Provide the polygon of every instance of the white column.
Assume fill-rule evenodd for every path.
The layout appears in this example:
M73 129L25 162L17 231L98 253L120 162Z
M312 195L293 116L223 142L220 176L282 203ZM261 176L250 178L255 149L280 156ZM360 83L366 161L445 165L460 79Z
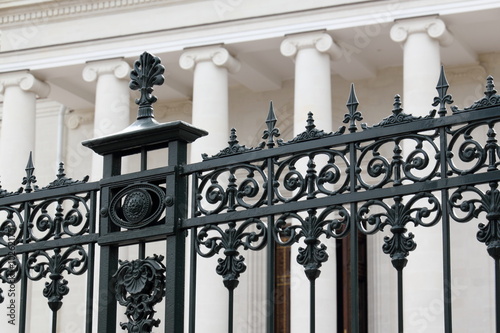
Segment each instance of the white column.
M429 16L402 20L397 20L390 33L392 40L403 44L404 50L404 57L403 80L404 84L403 103L404 112L415 116L426 115L431 108L432 102L437 93L435 88L437 84L439 76L441 63L440 52L440 45L447 46L453 42L453 38L447 30L444 22L436 16Z
M2 188L11 191L17 190L21 185L23 177L26 176L25 169L28 159L30 151L34 151L35 147L36 111L36 97L44 98L48 95L50 88L47 84L39 80L27 71L0 74L0 91L4 96L2 122L2 128L0 138L0 179Z
M330 35L324 32L319 31L292 35L288 35L281 45L281 53L285 56L293 58L295 63L294 128L294 134L299 134L305 130L308 111L313 113L316 124L321 124L321 130L330 131L332 127L332 113L331 98L332 94L331 85L331 78L330 61L339 58L342 54L340 48L335 44Z
M391 37L393 41L402 43L404 50L404 72L403 108L405 113L415 116L426 116L432 108L433 97L437 95L436 87L439 77L441 61L440 56L440 45L447 46L453 41L451 34L447 31L444 22L436 16L427 16L396 21L391 30ZM442 305L443 291L442 233L440 224L430 228L420 227L410 230L415 234L416 250L411 252L408 257L408 263L403 271L404 277L404 303L405 331L412 332L442 332L444 328L444 317ZM403 143L403 148L406 155L415 149L415 144Z
M94 117L94 138L116 133L126 128L130 123L130 90L128 86L130 68L129 64L121 59L111 59L92 62L89 62L83 71L83 79L88 82L92 82L97 81L96 88L95 110ZM93 180L99 180L102 175L102 157L93 153L91 176Z
M190 145L190 158L191 162L201 161L201 156L204 152L210 156L217 153L228 145L229 136L228 119L228 72L237 72L241 64L223 47L217 45L188 49L181 56L179 62L182 69L194 71L192 109L192 124L209 132L208 136L199 139ZM198 272L197 279L197 302L196 317L197 331L210 332L224 332L227 328L228 290L224 287L222 277L215 273L218 255L208 259L198 256L197 268ZM241 290L241 285L235 291ZM222 185L223 179L219 179Z
M237 72L240 67L240 63L224 48L220 46L210 46L190 49L183 53L180 59L180 65L183 69L190 70L194 70L193 95L192 124L208 131L209 135L195 141L191 146L191 162L196 162L201 160L201 154L206 152L209 156L217 153L222 149L226 147L229 138L228 117L228 72Z
M341 51L328 34L322 31L317 31L292 35L288 35L281 45L281 53L285 56L294 58L295 64L294 115L294 135L304 132L308 113L312 112L317 128L329 133L332 129L332 107L331 102L332 94L330 61L341 57ZM321 274L316 283L316 323L318 331L325 332L336 326L336 276L335 253L336 243L334 239L324 240L328 249L329 259L321 268ZM298 246L293 246L291 250L291 328L292 332L307 332L309 328L309 282L304 273L304 268L296 263L296 257L298 253ZM305 160L301 168L306 171Z

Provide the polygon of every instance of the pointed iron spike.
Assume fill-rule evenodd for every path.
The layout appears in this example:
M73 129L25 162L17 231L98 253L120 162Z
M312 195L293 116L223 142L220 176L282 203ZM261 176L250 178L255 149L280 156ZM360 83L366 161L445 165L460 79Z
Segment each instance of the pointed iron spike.
M272 126L273 128L277 120L274 109L274 106L272 100L270 103L269 110L266 122L268 125L269 128L269 123L273 123Z
M34 167L32 157L32 153L30 150L28 161L25 169L26 171L30 170L34 170Z
M348 100L346 104L347 108L348 106L349 111L353 111L352 110L354 111L350 113L352 114L356 111L357 107L359 104L355 91L355 88L353 83L351 83L350 92Z
M440 98L444 98L444 97L446 94L449 87L449 86L444 70L444 66L441 66L440 74L437 86L436 85L436 89Z
M275 145L274 137L276 137L280 135L279 133L279 129L275 127L277 120L277 118L275 114L273 102L271 101L269 106L269 110L266 122L267 126L267 128L263 133L262 139L267 139L267 147L272 149Z

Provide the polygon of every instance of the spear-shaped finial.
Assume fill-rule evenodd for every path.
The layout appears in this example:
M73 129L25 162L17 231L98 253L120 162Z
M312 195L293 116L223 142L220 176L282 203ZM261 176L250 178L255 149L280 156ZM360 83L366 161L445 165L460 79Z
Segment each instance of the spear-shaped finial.
M445 105L453 103L452 96L446 93L449 87L445 74L443 65L441 67L440 75L436 89L438 93L438 96L434 98L433 106L441 105L440 106L438 113L441 117L445 116L447 112Z
M37 183L36 176L34 176L34 167L32 157L32 152L30 152L28 161L25 169L26 173L26 177L23 178L22 185L25 185L24 192L29 193L33 191L33 189L37 189L37 187L35 184L32 188L32 184Z
M350 92L348 100L346 104L346 105L348 109L349 113L345 114L343 122L346 123L350 122L349 130L352 134L353 133L357 131L357 128L356 121L360 121L363 120L361 113L361 112L357 111L357 106L358 108L359 103L357 99L354 87L354 84L351 84Z
M269 110L266 122L267 126L267 130L264 131L262 139L268 139L267 144L268 148L273 148L275 145L274 137L278 137L280 136L279 129L275 127L277 120L274 110L273 102L271 101L270 103Z

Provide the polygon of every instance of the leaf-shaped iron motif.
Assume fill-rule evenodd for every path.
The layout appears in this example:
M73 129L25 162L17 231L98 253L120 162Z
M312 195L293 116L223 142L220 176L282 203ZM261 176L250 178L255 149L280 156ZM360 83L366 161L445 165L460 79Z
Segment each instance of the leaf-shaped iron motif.
M131 80L129 85L132 90L140 90L141 95L140 98L135 100L135 103L139 105L139 111L137 119L153 117L153 113L152 104L157 101L157 98L152 94L154 85L162 85L164 81L163 72L164 74L165 69L159 58L145 51L134 64L134 68L131 72L130 76Z

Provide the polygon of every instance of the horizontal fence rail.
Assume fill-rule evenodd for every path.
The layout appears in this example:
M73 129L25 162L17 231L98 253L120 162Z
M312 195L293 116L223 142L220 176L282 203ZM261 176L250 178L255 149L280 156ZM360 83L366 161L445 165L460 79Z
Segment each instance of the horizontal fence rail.
M494 274L496 317L499 318L500 194L498 188L500 152L495 129L500 121L500 96L496 94L492 77L487 78L485 97L467 108L447 107L453 101L442 69L432 110L425 118L404 113L399 96L395 96L392 113L373 126L364 125L353 85L349 97L343 127L329 134L317 127L310 112L304 131L289 141L281 140L272 103L269 109L262 143L258 147L248 148L238 142L236 130L231 130L228 146L213 156L203 155L203 162L187 164L187 144L208 133L183 122L160 124L154 122L152 86L163 82L163 68L158 58L146 53L135 63L130 87L140 91L138 120L128 129L111 137L89 140L83 144L105 157L102 181L90 183L66 178L62 164L55 181L43 188L36 188L33 163L30 156L22 188L15 192L1 191L0 199L0 278L3 283L0 301L6 303L8 286L15 285L20 294L19 315L19 332L26 332L27 299L35 296L29 294L28 284L45 283L43 294L52 315L51 332L58 332L58 312L63 305L62 299L75 288L66 280L69 275L85 276L85 332L93 332L97 320L97 332L116 332L118 313L126 313L120 327L130 332L151 332L161 325L165 332L196 332L197 286L203 283L204 272L199 272L199 262L216 257L213 268L227 290L225 316L228 333L235 331L235 305L240 278L254 268L246 259L251 251L264 251L266 304L276 304L276 259L279 249L287 248L293 261L300 265L309 284L309 302L301 306L309 315L309 332L317 332L316 313L321 304L316 298L318 279L336 277L320 275L324 264L338 259L329 255L327 240L342 240L349 250L349 323L350 332L362 332L364 318L360 311L364 301L360 296L360 240L381 233L385 236L380 251L391 261L397 280L397 312L398 332L404 332L404 271L420 241L419 232L424 228L441 228L444 326L445 332L452 332L451 224L456 223L477 223L476 237L495 262ZM155 169L147 169L147 154L160 148L168 148L168 165ZM133 154L140 154L141 171L122 175L121 158ZM275 332L276 310L272 307L266 311L266 332ZM163 243L164 254L149 253L146 243ZM122 258L120 249L136 245L137 252L130 258ZM164 305L164 314L156 314L154 309ZM93 306L96 293L99 299L97 309ZM496 332L500 332L500 324L497 319Z

